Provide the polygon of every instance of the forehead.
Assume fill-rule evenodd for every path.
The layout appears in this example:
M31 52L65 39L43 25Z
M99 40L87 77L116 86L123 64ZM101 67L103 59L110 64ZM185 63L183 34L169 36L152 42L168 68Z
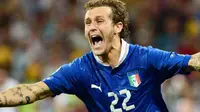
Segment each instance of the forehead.
M111 8L106 6L100 6L102 7L97 7L87 10L86 14L85 15L85 19L90 18L94 18L98 16L107 17L109 17L112 12Z

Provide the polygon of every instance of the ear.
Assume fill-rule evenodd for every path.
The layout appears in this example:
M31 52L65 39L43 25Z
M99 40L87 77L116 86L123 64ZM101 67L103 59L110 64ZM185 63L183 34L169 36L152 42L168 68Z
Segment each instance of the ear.
M123 23L121 22L119 22L115 24L115 34L120 34L121 30L122 32L123 27Z

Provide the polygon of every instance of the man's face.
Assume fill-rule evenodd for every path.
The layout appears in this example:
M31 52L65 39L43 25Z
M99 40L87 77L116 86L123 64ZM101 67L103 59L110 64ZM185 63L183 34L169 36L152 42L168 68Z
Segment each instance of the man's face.
M108 53L112 46L113 39L115 34L115 26L112 21L111 16L112 11L110 7L106 7L105 6L101 7L97 7L89 10L88 9L85 15L85 36L88 40L91 48L94 54L98 56L102 55L106 53Z

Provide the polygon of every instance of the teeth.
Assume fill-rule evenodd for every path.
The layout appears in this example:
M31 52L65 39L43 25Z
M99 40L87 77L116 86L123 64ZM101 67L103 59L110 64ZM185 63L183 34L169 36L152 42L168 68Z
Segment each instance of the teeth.
M92 35L91 37L93 38L99 36L97 35Z

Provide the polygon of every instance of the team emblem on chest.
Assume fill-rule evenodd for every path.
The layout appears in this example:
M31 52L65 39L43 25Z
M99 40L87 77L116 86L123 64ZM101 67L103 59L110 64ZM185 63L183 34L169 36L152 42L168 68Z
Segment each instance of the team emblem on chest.
M127 74L130 85L134 87L138 87L141 83L140 76L139 77L139 72L138 71L134 71L132 72L128 72Z

